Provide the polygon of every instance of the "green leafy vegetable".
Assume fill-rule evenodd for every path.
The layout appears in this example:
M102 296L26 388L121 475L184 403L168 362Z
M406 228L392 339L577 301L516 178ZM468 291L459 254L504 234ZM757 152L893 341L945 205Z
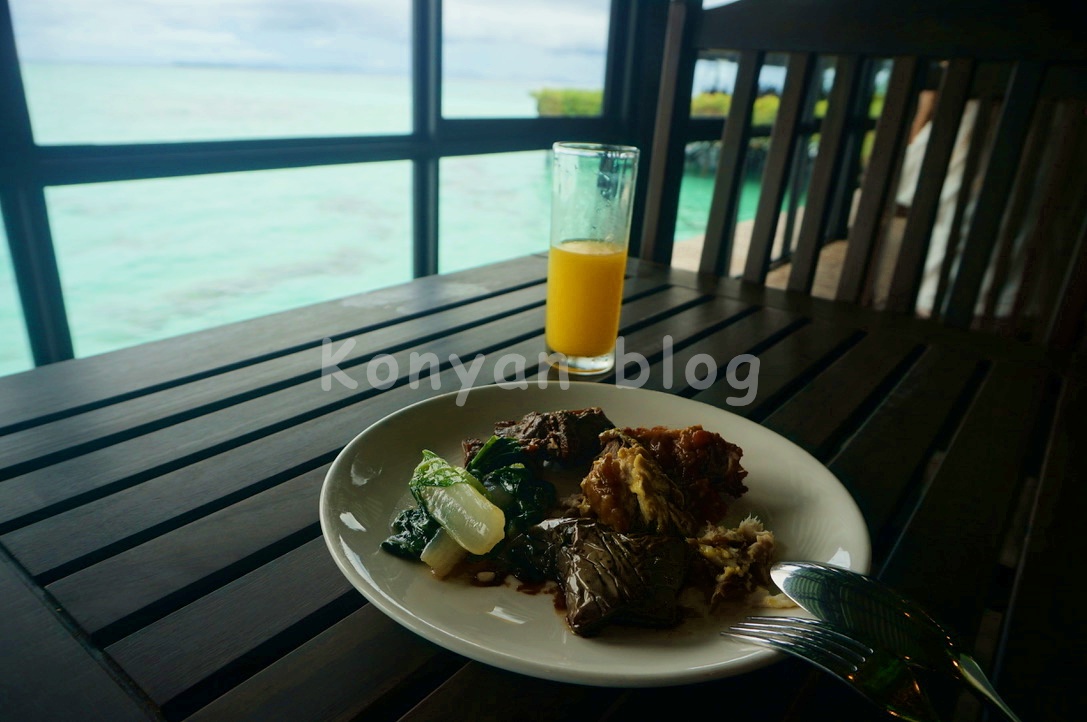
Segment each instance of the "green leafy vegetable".
M483 478L483 483L492 499L501 498L509 500L501 505L506 516L505 535L507 539L512 538L528 527L543 520L556 501L556 491L552 484L535 476L531 469L519 463L495 469Z
M391 526L393 534L381 543L382 548L389 552L408 559L419 560L424 549L440 528L439 523L430 516L424 508L418 506L405 509L396 517Z
M484 485L464 468L453 466L432 452L424 450L422 460L417 466L409 483L410 490L419 503L461 547L473 554L482 555L491 550L504 536L505 516L502 510L488 499Z
M385 550L403 557L426 562L438 576L446 576L467 553L482 556L497 551L504 540L513 538L530 526L541 521L555 504L557 492L550 483L536 476L518 441L492 435L465 468L452 465L429 450L424 450L408 486L419 506L403 510L392 523L393 534L381 544Z
M467 470L477 478L481 479L487 474L500 468L527 461L527 457L518 440L492 435L467 464Z

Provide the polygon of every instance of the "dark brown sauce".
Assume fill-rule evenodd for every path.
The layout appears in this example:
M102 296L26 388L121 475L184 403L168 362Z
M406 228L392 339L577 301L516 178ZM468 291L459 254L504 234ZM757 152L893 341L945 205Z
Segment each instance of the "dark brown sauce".
M512 572L495 560L474 558L461 561L446 578L446 581L461 581L475 587L487 588L511 585L516 591L530 595L549 594L553 596L555 608L560 611L566 611L565 600L557 583L551 580L546 580L539 582L527 582L520 579Z
M494 561L487 559L469 559L461 562L449 575L449 579L462 579L473 586L482 587L491 587L502 586L509 575L508 571Z

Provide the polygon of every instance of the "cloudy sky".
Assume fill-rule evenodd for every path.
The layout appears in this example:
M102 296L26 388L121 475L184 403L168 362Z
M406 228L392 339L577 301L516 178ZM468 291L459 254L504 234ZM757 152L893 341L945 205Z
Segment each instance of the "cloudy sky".
M399 73L409 71L411 0L9 0L14 20L18 49L23 60L96 62L135 64L198 63ZM513 78L518 76L578 80L599 85L608 20L608 0L444 0L445 75L450 76ZM593 68L591 80L585 78L587 66Z

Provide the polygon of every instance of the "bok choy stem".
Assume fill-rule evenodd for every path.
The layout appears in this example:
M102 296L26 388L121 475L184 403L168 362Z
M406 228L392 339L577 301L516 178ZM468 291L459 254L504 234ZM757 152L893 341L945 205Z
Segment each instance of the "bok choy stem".
M414 497L454 540L468 552L479 555L486 554L504 537L505 516L502 510L488 499L483 485L465 469L454 466L432 452L424 449L423 458L414 471L409 487Z

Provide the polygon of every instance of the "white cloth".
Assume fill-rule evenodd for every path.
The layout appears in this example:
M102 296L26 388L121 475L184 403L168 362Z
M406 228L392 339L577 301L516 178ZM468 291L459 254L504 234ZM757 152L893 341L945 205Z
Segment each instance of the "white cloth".
M932 311L939 279L940 271L947 248L968 154L978 109L977 101L969 101L965 107L943 185L917 300L916 309L919 315L928 316ZM931 131L931 121L927 121L906 149L895 202L907 207L911 205L920 174L921 166ZM969 206L963 220L962 234L969 225Z

